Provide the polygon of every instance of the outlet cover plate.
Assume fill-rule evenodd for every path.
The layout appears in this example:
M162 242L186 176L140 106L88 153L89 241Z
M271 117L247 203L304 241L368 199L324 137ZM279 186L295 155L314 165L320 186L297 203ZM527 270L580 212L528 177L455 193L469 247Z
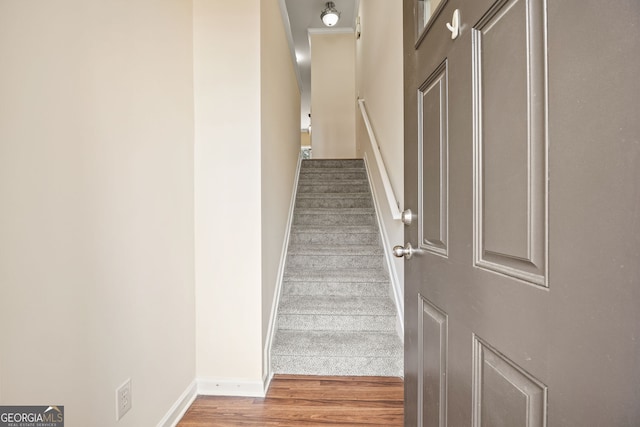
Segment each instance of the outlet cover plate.
M116 389L116 421L118 421L130 410L132 406L131 380L129 377L122 385Z

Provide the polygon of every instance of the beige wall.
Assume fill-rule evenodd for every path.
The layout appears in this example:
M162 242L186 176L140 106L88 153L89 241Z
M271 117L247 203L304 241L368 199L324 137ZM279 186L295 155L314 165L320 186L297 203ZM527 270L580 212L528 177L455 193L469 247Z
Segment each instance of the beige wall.
M358 97L365 100L367 109L394 192L402 210L404 203L404 150L403 146L404 130L402 32L402 2L383 0L368 0L360 2L361 38L356 41L356 81ZM363 123L360 112L357 114L357 152L359 157L367 157L369 167L372 171L378 200L382 210L382 220L391 244L404 244L404 228L400 221L392 219L388 204L378 172L368 135ZM403 281L404 263L402 259L394 261L401 284Z
M195 228L197 331L197 377L202 380L238 380L258 382L262 379L261 210L260 41L260 1L194 0L195 180Z
M0 224L0 404L65 404L68 427L115 425L115 388L128 378L132 379L133 407L118 426L155 426L195 377L193 230L193 115L191 2L179 0L152 1L144 0L87 2L83 0L59 0L50 2L0 2L0 55L3 59L0 71Z
M294 185L297 162L300 152L299 138L300 116L300 93L279 7L279 0L261 0L261 121L262 213L262 323L263 345L266 345L267 331L274 307L275 295L279 267L287 233L288 219Z
M350 33L313 33L311 37L311 99L313 143L313 158L352 158L356 157L355 138L355 118L356 108L355 73L355 48L354 35Z
M0 73L0 236L0 404L64 403L68 426L115 426L115 388L131 377L134 407L117 425L125 426L156 425L196 378L262 383L266 327L271 311L299 147L299 94L278 16L271 10L261 10L261 1L201 0L181 0L110 2L59 0L32 7L25 2L0 2L0 56L4 58Z
M199 382L212 385L222 382L246 384L250 394L260 387L267 373L263 366L265 341L274 298L281 252L283 247L299 149L299 92L276 0L253 0L240 2L227 0L194 0L195 145L195 191L197 338L197 374Z

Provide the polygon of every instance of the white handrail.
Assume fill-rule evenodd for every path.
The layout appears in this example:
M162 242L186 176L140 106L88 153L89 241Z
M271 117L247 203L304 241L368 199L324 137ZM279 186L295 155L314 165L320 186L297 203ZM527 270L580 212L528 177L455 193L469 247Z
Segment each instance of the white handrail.
M379 170L384 188L386 197L394 220L401 220L402 214L399 208L397 199L395 195L379 149L377 141L366 110L364 99L358 99L358 102L360 109L369 137L374 154L377 166Z

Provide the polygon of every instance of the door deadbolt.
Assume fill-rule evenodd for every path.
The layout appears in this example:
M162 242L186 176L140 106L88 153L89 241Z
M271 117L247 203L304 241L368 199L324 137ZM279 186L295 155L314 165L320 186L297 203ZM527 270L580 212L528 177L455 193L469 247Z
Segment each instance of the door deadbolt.
M401 221L407 226L411 224L413 220L413 216L414 217L412 212L411 209L407 209L403 211L401 215Z

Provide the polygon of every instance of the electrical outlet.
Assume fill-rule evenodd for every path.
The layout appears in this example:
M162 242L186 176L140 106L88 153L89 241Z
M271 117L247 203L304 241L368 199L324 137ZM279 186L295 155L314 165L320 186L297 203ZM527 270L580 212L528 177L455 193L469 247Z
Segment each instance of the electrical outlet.
M129 377L121 386L116 389L116 421L118 421L131 409L132 405L131 380Z

